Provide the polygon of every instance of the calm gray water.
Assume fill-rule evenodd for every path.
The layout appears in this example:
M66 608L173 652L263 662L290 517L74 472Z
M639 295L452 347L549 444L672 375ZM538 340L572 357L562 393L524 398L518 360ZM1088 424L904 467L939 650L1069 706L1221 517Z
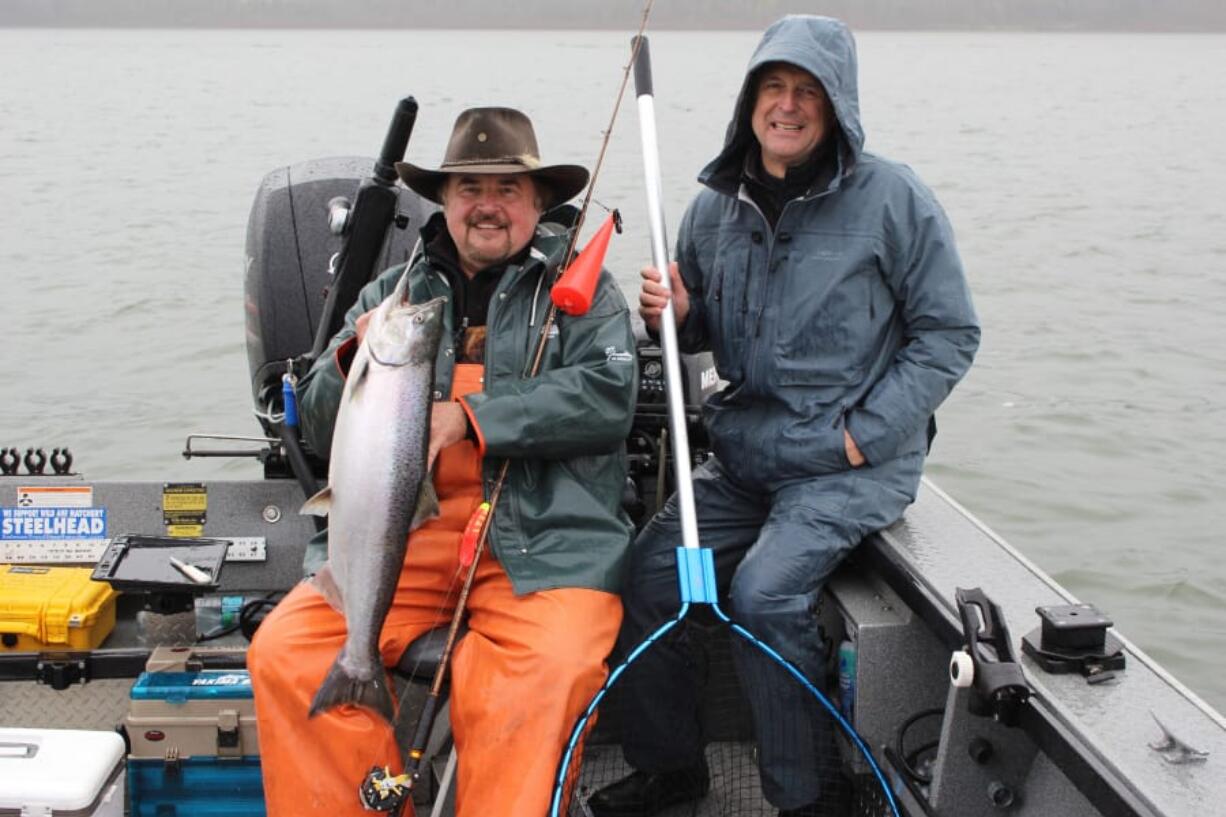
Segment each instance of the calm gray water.
M1226 36L952 33L866 33L860 36L862 105L870 149L909 162L936 191L955 224L985 330L976 367L943 409L929 475L1075 594L1106 609L1126 634L1217 707L1226 709L1226 584L1221 489L1226 486L1226 336L1226 158L1221 137L1226 98ZM181 460L186 431L253 433L244 350L242 287L244 229L252 195L266 171L312 157L376 153L396 99L412 92L423 105L409 158L436 166L456 112L473 104L511 104L533 115L546 161L594 162L628 51L628 33L59 31L0 31L0 321L6 330L0 391L0 445L70 446L89 478L222 478L254 475L252 464ZM700 167L718 147L756 33L671 33L652 36L668 223L675 227ZM636 116L632 97L623 108L596 197L624 212L628 231L615 241L609 263L630 291L648 254Z

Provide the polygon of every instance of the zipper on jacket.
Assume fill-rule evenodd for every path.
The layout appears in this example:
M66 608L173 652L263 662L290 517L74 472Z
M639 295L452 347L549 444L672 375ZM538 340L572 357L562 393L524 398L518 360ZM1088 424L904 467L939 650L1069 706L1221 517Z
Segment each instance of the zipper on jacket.
M746 331L746 352L744 356L743 374L745 385L753 386L751 374L753 368L750 364L754 361L758 343L760 343L762 318L770 293L771 265L774 260L774 250L777 231L771 227L768 219L746 191L745 185L740 183L734 199L743 202L759 215L769 236L767 255L767 265L764 274L765 280L762 303L754 323L753 333ZM782 223L788 208L798 202L804 202L821 199L838 190L843 179L843 159L840 150L834 178L826 188L816 193L809 193L785 202L780 211L776 226ZM728 193L710 185L707 181L702 181L706 186L718 193L726 195ZM745 292L745 310L748 308L748 285Z
M743 305L744 320L746 324L746 350L744 355L743 372L744 382L752 388L755 384L752 375L755 367L751 364L756 360L756 353L761 334L761 309L750 333L748 323L748 292L750 280L747 274L746 276ZM767 264L764 277L763 305L768 294L770 264L772 259L774 242L774 233L766 216L746 192L743 183L738 192L738 200L745 202L761 218L767 238Z
M778 219L775 229L770 231L766 269L764 274L763 297L754 321L755 327L755 337L760 337L764 311L770 299L775 261L776 261L775 250L778 244L790 244L793 236L788 232L777 229L783 223L788 207L800 202L808 201L810 197L800 197L785 202ZM766 222L765 215L754 204L754 208ZM826 193L822 193L810 198L817 199Z
M742 291L741 309L742 321L746 323L749 310L749 285L751 278L752 259L753 253L752 248L747 254L745 268L742 273L742 277L746 284ZM751 244L759 244L762 240L760 231L753 231L751 234ZM759 236L758 240L754 242L754 236Z
M845 427L845 420L849 407L845 401L838 404L838 411L832 420L831 425L832 428L837 429L841 426Z

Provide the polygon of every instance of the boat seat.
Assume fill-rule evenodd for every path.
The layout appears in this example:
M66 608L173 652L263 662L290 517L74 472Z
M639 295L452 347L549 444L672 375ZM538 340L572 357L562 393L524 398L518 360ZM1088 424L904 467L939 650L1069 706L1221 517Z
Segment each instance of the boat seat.
M412 642L406 649L395 666L389 669L411 683L431 683L441 660L449 625L443 625L424 633ZM457 644L467 631L467 625L461 625L457 638Z

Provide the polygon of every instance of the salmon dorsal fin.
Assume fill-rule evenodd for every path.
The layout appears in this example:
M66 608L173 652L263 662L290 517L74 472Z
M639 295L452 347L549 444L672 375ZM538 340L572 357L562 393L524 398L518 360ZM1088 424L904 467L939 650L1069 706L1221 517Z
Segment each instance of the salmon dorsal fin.
M325 487L305 502L298 512L303 515L327 516L330 511L332 493L330 485Z

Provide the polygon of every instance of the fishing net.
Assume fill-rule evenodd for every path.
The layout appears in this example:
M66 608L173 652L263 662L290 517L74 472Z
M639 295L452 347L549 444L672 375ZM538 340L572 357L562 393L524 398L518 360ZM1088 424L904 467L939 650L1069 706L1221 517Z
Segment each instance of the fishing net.
M797 790L795 784L808 781L800 789L812 791L812 780L821 780L820 814L872 817L893 815L889 801L855 737L828 711L812 688L775 659L753 662L753 678L741 679L733 662L734 640L738 649L771 650L706 608L697 607L642 651L671 651L682 657L696 683L691 691L694 712L685 711L679 730L699 734L709 782L706 792L657 812L662 817L749 817L779 813L766 792ZM606 817L596 792L636 771L623 755L623 742L635 734L637 709L626 700L635 684L633 674L650 670L641 655L615 669L589 720L581 726L586 736L560 770L553 813L586 817ZM770 684L786 693L767 698L757 731L745 690L745 684ZM784 757L776 757L761 774L763 755L756 736L762 729L775 736L770 742ZM821 691L833 682L833 669L813 687ZM689 784L703 789L701 780ZM839 706L837 695L828 702Z

